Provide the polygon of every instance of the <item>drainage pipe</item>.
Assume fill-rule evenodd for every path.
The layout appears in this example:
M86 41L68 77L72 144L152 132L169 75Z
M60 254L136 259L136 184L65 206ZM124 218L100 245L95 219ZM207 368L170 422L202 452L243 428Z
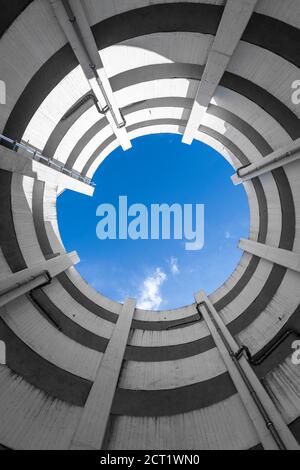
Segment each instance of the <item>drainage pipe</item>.
M243 352L239 353L239 347L204 292L201 292L196 295L196 304L198 312L205 321L230 375L250 418L251 419L265 449L283 450L288 449L299 449L299 445L295 438L284 421L282 417L252 369Z

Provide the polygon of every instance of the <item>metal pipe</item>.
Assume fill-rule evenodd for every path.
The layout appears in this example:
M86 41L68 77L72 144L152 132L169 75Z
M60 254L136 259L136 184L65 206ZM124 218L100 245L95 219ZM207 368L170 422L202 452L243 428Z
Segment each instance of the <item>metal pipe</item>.
M246 172L242 175L241 176L241 171L252 165L248 164L239 168L238 168L236 172L238 177L242 179L242 178L262 169L274 163L276 163L284 159L293 155L299 151L300 151L300 146L299 146L294 149L284 153L283 155L280 155L272 160L273 161L265 162L260 163L262 164L257 165L250 170L250 171Z
M102 110L100 108L98 104L98 101L94 93L88 93L74 105L68 110L62 118L62 121L65 121L84 105L84 104L90 100L92 100L97 108L97 109L100 114L104 114Z
M201 315L200 306L204 306L211 320L222 340L224 345L226 348L240 375L245 384L257 407L268 429L277 445L280 450L286 450L286 447L279 434L276 428L270 418L261 401L253 387L247 375L241 366L238 359L229 344L221 329L216 321L209 308L206 302L205 301L196 304L197 310Z
M18 153L16 150L21 149L28 153L32 155L31 159L40 162L44 161L47 166L51 167L55 167L64 173L68 173L71 177L75 179L79 179L86 184L95 187L96 185L89 177L83 176L78 173L78 177L75 178L72 174L73 170L68 169L63 163L54 160L41 154L38 150L34 149L29 146L22 143L17 142L1 134L0 135L0 145L3 145L2 141L6 142L11 144L10 150L12 150Z
M192 324L198 323L201 319L197 320L192 320L187 322L183 322L177 323L166 328L166 330L174 329L181 326L184 326Z
M100 89L106 103L108 109L103 108L102 113L104 114L109 111L110 111L114 120L115 124L118 129L125 126L125 121L122 115L123 121L119 123L108 96L104 86L100 78L95 65L91 57L83 39L80 28L77 22L76 17L73 12L68 0L61 0L67 14L69 20L73 28L79 42L86 56L88 63Z
M267 351L266 351L260 355L257 355L253 357L248 347L244 345L243 344L237 353L236 354L238 358L239 354L245 351L248 360L252 365L257 366L259 365L267 359L282 343L286 338L292 334L295 334L299 339L300 337L300 333L294 329L290 329L284 332L283 332L281 336L269 347Z

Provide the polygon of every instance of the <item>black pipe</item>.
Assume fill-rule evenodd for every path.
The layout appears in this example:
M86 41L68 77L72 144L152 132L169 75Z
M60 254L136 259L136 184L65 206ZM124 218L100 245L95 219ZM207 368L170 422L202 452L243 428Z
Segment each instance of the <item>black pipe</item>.
M258 396L247 376L240 364L237 355L232 350L226 338L217 323L205 301L204 301L196 305L198 313L202 304L207 312L217 331L221 337L224 344L228 352L240 374L244 382L247 387L249 392L257 406L265 422L267 428L272 435L277 445L280 450L287 450L285 445L280 436Z
M175 329L181 326L185 326L191 324L199 323L200 319L198 320L193 320L185 322L180 322L173 325L167 327L166 330Z
M271 345L268 350L264 352L260 355L252 356L252 355L248 347L244 345L243 344L239 350L236 354L236 355L238 359L244 350L245 352L248 360L252 365L257 366L258 366L268 358L283 342L286 338L292 334L296 335L299 339L300 337L300 333L297 331L293 329L289 329L281 334L279 338L272 344Z
M62 122L66 120L71 116L87 102L90 100L92 100L97 109L100 114L104 114L104 111L100 109L97 98L96 97L93 93L88 93L74 105L68 110L62 118Z
M106 106L102 110L97 106L98 111L100 109L100 114L106 114L109 110L111 113L114 121L117 128L119 129L125 126L126 122L121 112L120 113L122 120L120 124L112 107L107 93L98 74L96 66L93 62L88 49L86 45L76 18L70 5L68 0L62 0L63 6L76 34L81 46L83 49L89 62L89 66L94 76L97 81L103 95Z

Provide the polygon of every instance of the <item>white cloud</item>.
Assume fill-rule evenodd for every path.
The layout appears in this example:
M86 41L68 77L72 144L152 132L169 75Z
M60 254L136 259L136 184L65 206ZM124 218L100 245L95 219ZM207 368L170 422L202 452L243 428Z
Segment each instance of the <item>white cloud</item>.
M174 257L171 257L169 264L170 264L170 270L173 275L178 275L180 272L178 265L178 259Z
M234 238L230 232L228 231L225 232L225 237L226 239L230 239Z
M153 275L148 277L143 281L142 286L140 290L140 294L137 300L137 307L143 309L149 310L150 309L158 309L162 301L161 293L160 290L162 285L165 281L167 279L167 275L157 266Z

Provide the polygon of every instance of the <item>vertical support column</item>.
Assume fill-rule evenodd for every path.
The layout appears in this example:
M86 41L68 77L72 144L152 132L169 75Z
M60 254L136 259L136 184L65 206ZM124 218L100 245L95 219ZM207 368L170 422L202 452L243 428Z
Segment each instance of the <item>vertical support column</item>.
M230 333L205 293L203 291L196 294L195 299L202 316L208 327L227 368L233 382L238 392L248 414L260 438L264 449L269 450L287 449L292 450L299 450L299 445L265 390L254 372L245 356L237 354L240 349L237 343Z
M271 262L284 267L300 273L300 254L292 251L276 247L270 246L266 244L257 242L249 239L245 239L241 238L238 245L240 249Z
M256 6L258 0L226 0L223 14L216 34L207 58L206 64L203 73L186 127L182 141L187 144L191 144L197 130L203 121L205 114L225 71L244 32Z
M132 147L129 136L126 129L126 123L119 108L113 91L111 85L104 68L100 53L94 38L83 2L79 0L50 0L54 13L76 56L89 83L91 89L94 93L101 108L101 113L105 115L113 131L124 151Z
M75 251L74 252L62 254L51 259L37 263L25 269L9 275L7 275L3 278L0 277L0 307L35 288L50 283L51 279L80 261L79 257Z
M98 369L97 374L86 403L79 423L72 440L70 447L73 450L90 449L98 450L102 448L104 438L109 418L111 408L116 389L131 326L135 305L135 299L127 299L124 304L111 338Z

